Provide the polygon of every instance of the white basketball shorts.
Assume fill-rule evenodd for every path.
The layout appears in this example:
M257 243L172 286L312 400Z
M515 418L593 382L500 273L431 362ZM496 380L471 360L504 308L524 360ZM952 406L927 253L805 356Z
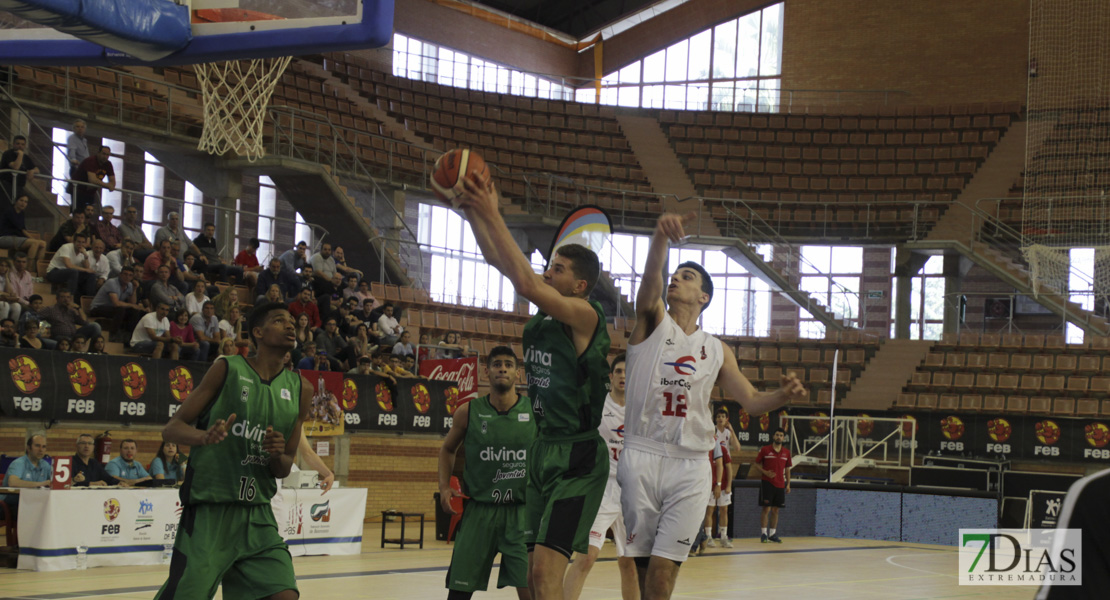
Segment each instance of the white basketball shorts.
M602 502L589 534L589 545L600 549L605 542L607 529L612 528L614 540L618 557L624 557L626 553L626 531L621 509L620 488L613 476L608 481Z
M621 504L627 532L626 545L626 556L635 557L657 556L680 562L687 560L693 540L701 529L710 492L707 482L711 481L711 468L703 453L696 453L696 457L682 458L663 456L636 448L630 448L627 441L618 466L617 480L621 489Z
M708 501L708 507L722 507L731 505L731 492L726 492L722 491L719 498L714 498L711 489Z

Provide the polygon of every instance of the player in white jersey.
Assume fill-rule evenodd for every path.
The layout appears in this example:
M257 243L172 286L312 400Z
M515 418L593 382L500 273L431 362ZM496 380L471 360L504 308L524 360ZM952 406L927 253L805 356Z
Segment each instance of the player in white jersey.
M640 596L634 560L626 556L625 543L626 536L623 517L621 513L620 488L616 481L617 467L624 443L625 395L626 382L625 373L626 359L623 353L614 358L611 364L610 392L606 397L599 432L608 446L610 471L604 497L589 534L589 549L587 555L577 555L568 569L564 582L564 600L578 600L586 578L597 558L604 543L607 531L612 528L621 580L622 600L638 600Z
M731 484L734 477L731 456L739 455L740 447L731 425L727 408L722 406L715 411L714 420L716 427L714 431L714 444L722 456L723 466L721 476L715 477L714 486L714 491L719 490L721 493L710 496L704 522L705 544L709 547L715 546L712 534L713 513L715 508L718 514L718 535L722 547L732 549L733 545L727 534L728 518L728 508L731 504Z
M733 352L719 340L699 329L697 319L712 299L713 284L703 267L691 261L680 264L672 275L664 303L663 269L670 241L679 242L685 237L684 222L697 217L692 213L684 217L666 213L660 217L652 239L636 301L637 320L628 347L628 381L624 448L616 476L622 491L622 506L627 532L627 554L635 558L640 585L645 599L670 599L680 565L689 555L692 539L702 523L710 492L705 482L712 479L707 454L714 447L710 400L713 385L719 385L731 400L740 402L750 414L758 415L780 407L795 398L804 398L807 393L793 373L784 376L779 390L759 393L741 373Z

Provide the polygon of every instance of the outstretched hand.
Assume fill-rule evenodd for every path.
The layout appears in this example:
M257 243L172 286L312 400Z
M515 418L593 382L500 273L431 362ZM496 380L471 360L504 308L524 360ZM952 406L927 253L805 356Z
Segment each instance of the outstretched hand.
M492 179L489 175L481 176L474 172L466 174L464 178L464 192L459 198L459 208L466 210L477 210L483 212L492 211L497 213L499 204L499 195Z
M689 224L693 223L697 218L696 212L689 212L684 215L679 215L671 213L667 213L660 216L657 223L656 233L664 235L673 243L678 243L684 240L688 236L685 232L685 227Z
M202 445L206 445L218 443L226 438L229 430L236 419L236 414L232 413L226 421L222 419L217 420L207 431Z
M802 384L794 372L788 372L782 376L781 383L781 391L787 397L787 402L802 401L808 397L809 392Z

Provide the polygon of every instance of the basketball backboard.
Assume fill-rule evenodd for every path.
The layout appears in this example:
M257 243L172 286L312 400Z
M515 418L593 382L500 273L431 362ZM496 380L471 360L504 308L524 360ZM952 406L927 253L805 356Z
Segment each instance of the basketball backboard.
M394 0L104 0L101 4L115 4L118 10L108 10L89 18L87 10L75 15L60 13L54 0L0 0L0 19L0 64L81 66L86 65L170 65L282 56L296 56L332 51L373 48L388 45L392 34ZM150 15L144 28L143 10Z

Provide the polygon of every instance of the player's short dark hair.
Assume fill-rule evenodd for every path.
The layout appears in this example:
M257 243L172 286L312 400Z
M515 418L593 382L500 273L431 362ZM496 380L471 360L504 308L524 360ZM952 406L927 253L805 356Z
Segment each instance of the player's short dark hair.
M709 300L703 305L701 310L704 311L711 302L714 292L714 288L711 276L708 273L701 265L692 261L687 261L678 265L676 269L689 268L696 271L700 274L702 281L701 290L709 296Z
M621 363L627 363L626 353L620 353L611 361L610 366L610 373L614 372L617 365Z
M121 450L124 444L129 443L135 444L137 449L137 444L136 440L129 438L123 440L120 442L120 446Z
M728 417L729 413L728 409L723 406L719 406L714 412L714 420L716 417L716 415L720 414L724 414Z
M75 240L78 238L89 239L90 236L86 233L82 232L78 232L73 235L73 239Z
M0 321L0 325L2 325L9 322L13 325L15 325L15 321L13 319L9 318L5 318L1 320Z
M512 348L508 346L502 345L493 348L490 352L486 360L487 367L490 366L495 358L501 356L506 356L510 357L514 360L514 364L519 365L519 360Z
M260 326L267 316L272 312L279 310L289 311L287 305L280 302L267 302L255 307L251 312L248 318L247 324L249 333L251 340L257 346L258 342L255 338L254 333L254 329Z
M21 252L16 252L12 257L13 261L14 260L22 258L25 259L29 257L26 253L19 251Z
M782 432L785 436L786 435L786 431L781 427L776 427L772 432L772 436L776 433Z
M212 222L205 222L203 225L202 229L210 226L214 228L215 226L216 225Z
M26 141L27 139L25 136L21 135L16 135L13 139L13 143L22 140Z
M256 249L260 247L260 243L258 239L253 237L248 240L248 247L254 248Z
M28 303L31 303L37 300L42 301L43 300L42 296L37 294L32 294L28 299Z
M596 253L582 245L576 244L566 244L556 249L555 253L569 260L574 274L577 278L585 280L587 285L585 292L586 298L591 294L600 276L600 262Z

